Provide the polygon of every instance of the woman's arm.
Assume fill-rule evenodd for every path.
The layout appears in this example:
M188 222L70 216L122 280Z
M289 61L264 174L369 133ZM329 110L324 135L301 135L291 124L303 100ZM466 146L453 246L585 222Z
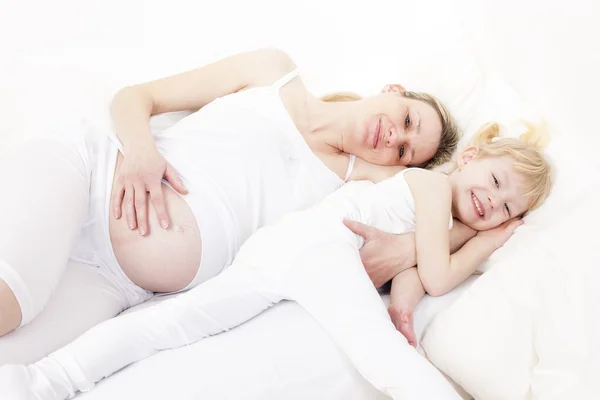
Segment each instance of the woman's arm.
M148 227L147 192L161 224L165 230L170 224L163 198L161 181L164 177L176 191L185 195L187 191L173 169L159 153L152 137L149 120L152 115L175 111L199 109L216 98L251 87L271 84L295 67L294 62L284 52L274 49L264 49L231 56L197 69L149 82L123 88L114 97L111 107L111 113L116 134L123 145L123 151L126 156L116 176L117 184L113 192L112 204L114 217L118 219L122 217L124 207L130 229L138 228L141 235L149 231Z
M403 271L417 265L417 259L415 233L395 234L389 233L361 223L357 221L345 220L344 224L352 231L363 238L365 242L360 251L361 259L367 272L375 287L379 288ZM455 219L449 237L449 245L451 253L455 252L478 233Z
M199 109L219 97L252 87L271 84L284 74L294 69L296 65L287 54L278 49L262 49L231 56L193 70L152 81L122 88L114 97L111 108L117 134L124 146L125 151L143 146L151 146L152 140L148 123L150 116L168 112Z

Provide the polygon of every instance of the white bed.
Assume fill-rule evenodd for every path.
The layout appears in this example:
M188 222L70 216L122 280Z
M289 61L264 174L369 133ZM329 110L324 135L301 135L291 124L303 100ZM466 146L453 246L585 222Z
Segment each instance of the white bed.
M109 96L117 87L190 68L238 51L267 45L282 47L294 57L308 86L319 94L341 89L368 95L387 83L399 82L414 90L431 91L449 105L468 135L489 118L502 121L508 134L518 133L517 119L546 117L554 137L549 151L558 169L556 190L546 205L528 217L526 225L481 268L487 272L453 303L450 298L423 302L417 314L418 329L424 332L423 346L432 362L477 399L494 400L600 399L600 349L597 344L600 282L596 260L600 161L597 128L597 95L600 91L600 45L593 38L599 36L600 3L592 0L574 0L564 4L538 0L501 2L474 0L373 0L359 8L340 1L212 1L174 0L168 4L158 0L110 0L95 2L25 0L0 14L0 36L7 57L0 66L0 153L12 139L43 130L57 114L82 114L102 123ZM321 328L294 303L284 303L232 331L182 349L163 352L123 370L78 399L179 399L378 399L380 395L356 373ZM424 325L439 311L426 331ZM173 123L168 117L155 123ZM299 36L306 26L314 28Z
M145 398L149 400L169 398L190 399L206 398L215 400L238 399L256 400L305 399L341 400L384 399L389 398L376 390L358 374L342 352L313 318L294 302L283 302L240 327L184 348L166 351L126 368L109 379L102 382L92 391L76 397L85 400ZM419 337L436 314L456 299L476 278L472 277L456 291L440 298L427 298L420 304L415 316L416 329ZM158 301L164 301L166 297L156 297L148 302L129 311L147 307ZM384 294L381 299L387 304L389 296Z

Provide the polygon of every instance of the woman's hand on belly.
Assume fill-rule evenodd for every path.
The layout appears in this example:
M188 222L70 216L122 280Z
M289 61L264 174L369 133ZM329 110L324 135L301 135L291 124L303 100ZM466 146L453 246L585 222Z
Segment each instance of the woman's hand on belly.
M170 292L182 289L192 281L199 269L202 252L202 243L199 228L196 219L185 200L163 183L161 188L165 204L170 213L171 223L167 229L161 227L154 207L147 207L149 219L148 224L148 232L145 236L141 236L129 227L125 219L117 219L111 216L109 226L111 241L116 258L126 275L137 285L147 290L157 292Z
M115 172L111 203L111 208L114 218L120 219L124 213L130 230L138 229L139 234L143 236L149 232L149 220L148 193L154 210L152 218L159 223L162 228L167 229L171 223L161 188L162 178L166 179L176 191L182 194L186 194L187 190L175 171L162 156L154 146L141 146L136 150L128 152L125 158L120 154Z

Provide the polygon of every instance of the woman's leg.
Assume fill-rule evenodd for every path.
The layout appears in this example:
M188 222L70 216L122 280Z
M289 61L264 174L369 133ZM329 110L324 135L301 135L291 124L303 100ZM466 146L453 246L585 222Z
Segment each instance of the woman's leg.
M181 347L230 329L250 319L282 299L279 294L265 286L265 282L251 267L234 264L218 276L177 297L163 302L155 306L109 320L96 326L68 345L29 367L18 367L8 366L0 369L0 395L11 396L24 399L28 398L49 400L54 399L64 399L78 391L89 391L96 382L130 364L150 356L161 350ZM3 380L13 380L4 388L9 392L2 392Z
M23 145L0 158L0 169L3 173L0 207L0 336L28 323L41 312L54 290L67 264L72 247L78 235L86 215L89 199L90 174L85 149L67 141L44 138L38 138Z
M300 304L319 322L348 356L359 372L378 389L395 399L410 400L434 399L461 400L439 371L416 351L396 329L390 320L382 301L364 269L357 249L347 244L337 243L311 249L291 268L285 272L284 286L286 295Z
M72 341L92 327L119 314L128 304L127 300L121 290L97 272L96 268L70 261L53 295L44 309L31 323L0 338L0 366L7 364L29 364L37 361Z

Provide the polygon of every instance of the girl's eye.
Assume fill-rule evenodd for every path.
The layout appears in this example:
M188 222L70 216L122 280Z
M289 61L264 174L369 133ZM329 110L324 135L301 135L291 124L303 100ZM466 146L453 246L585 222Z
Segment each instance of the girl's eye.
M499 187L499 182L497 178L496 178L494 174L492 174L492 175L494 182L495 185L498 189Z
M505 208L510 218L511 214L510 209L506 203L505 204Z
M407 114L406 118L405 119L405 127L407 128L409 127L411 122L410 115Z

